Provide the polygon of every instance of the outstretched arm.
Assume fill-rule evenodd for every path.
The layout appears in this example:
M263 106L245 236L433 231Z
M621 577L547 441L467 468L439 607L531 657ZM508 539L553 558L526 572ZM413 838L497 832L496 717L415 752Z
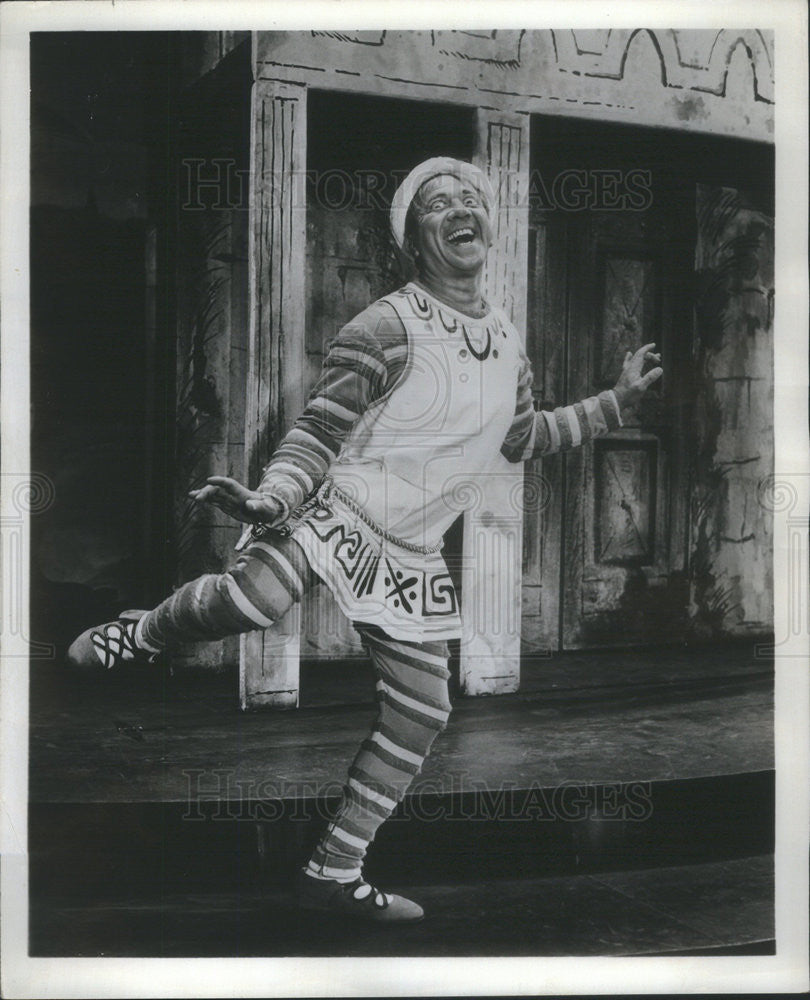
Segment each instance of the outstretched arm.
M360 414L384 392L387 378L386 359L377 337L363 327L353 326L344 329L331 344L320 376L301 415L276 449L264 470L257 490L262 494L271 495L282 502L288 513L300 504L320 483Z
M189 493L196 501L212 503L242 522L279 525L320 483L360 414L397 379L407 355L407 341L404 329L396 314L384 315L378 309L370 316L371 309L342 329L330 346L319 378L301 415L279 445L263 472L261 481L256 490L249 490L229 477L210 477L203 488Z
M634 353L627 352L620 377L615 387L568 406L559 407L551 411L534 411L531 393L533 376L529 360L524 357L518 384L515 415L501 450L509 461L519 462L567 450L622 426L622 414L635 405L649 386L661 376L663 370L658 366L642 376L643 367L647 361L660 362L660 356L652 352L655 344L647 344Z

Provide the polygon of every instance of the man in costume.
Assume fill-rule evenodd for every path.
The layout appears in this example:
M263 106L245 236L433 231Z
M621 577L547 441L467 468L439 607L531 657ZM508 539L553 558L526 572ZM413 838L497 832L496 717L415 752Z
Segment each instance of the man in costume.
M424 912L416 902L375 889L362 878L362 863L370 841L405 793L449 717L447 640L461 635L458 601L441 552L443 534L459 514L459 495L486 475L499 452L514 463L572 448L621 426L623 414L663 372L659 366L643 374L646 361L659 362L651 343L628 355L615 388L554 411L534 411L531 393L532 373L517 331L504 313L482 297L482 270L491 243L495 198L487 177L471 163L442 157L420 163L397 189L390 211L395 242L415 263L416 279L372 304L341 330L331 346L306 408L271 458L255 491L225 477L213 477L191 496L249 524L237 547L239 554L231 570L189 581L151 612L124 612L118 620L83 633L70 648L69 658L75 665L113 668L123 660L149 659L173 644L213 639L271 626L318 580L324 581L361 635L375 671L379 713L351 766L340 806L306 867L297 874L296 890L301 906L389 922L419 920Z

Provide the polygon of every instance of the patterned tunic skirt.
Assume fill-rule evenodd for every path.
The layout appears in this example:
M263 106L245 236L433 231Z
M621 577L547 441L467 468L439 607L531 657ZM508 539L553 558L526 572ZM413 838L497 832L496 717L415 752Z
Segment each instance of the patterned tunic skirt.
M323 500L324 490L304 505L288 523L291 536L301 545L313 569L327 584L344 614L352 621L377 625L392 638L415 642L461 637L461 625L457 596L449 571L439 550L415 550L387 537L333 492Z

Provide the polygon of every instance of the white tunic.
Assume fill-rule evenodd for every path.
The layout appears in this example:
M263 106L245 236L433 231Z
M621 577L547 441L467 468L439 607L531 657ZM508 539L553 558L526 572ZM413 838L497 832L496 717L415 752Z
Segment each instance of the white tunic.
M473 319L438 301L413 283L384 298L401 319L407 335L408 361L397 384L360 416L330 468L321 506L315 506L294 525L291 535L300 543L315 571L327 582L343 612L353 621L376 624L394 638L416 641L459 637L461 630L457 597L440 549L442 536L463 509L470 506L503 443L514 416L520 358L520 337L502 310L493 309L481 319Z

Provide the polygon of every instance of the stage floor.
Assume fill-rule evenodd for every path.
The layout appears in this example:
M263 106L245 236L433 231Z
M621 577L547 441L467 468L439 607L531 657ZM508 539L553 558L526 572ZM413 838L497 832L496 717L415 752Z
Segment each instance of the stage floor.
M480 788L521 789L576 784L672 781L769 771L773 766L773 666L749 645L563 654L528 665L519 694L485 698L456 698L450 722L413 786L413 793L455 794ZM40 803L185 802L196 789L207 798L271 799L333 793L374 717L370 671L366 663L320 664L303 673L301 709L240 712L235 677L187 675L153 670L90 682L73 680L59 664L33 664L31 673L29 799Z

